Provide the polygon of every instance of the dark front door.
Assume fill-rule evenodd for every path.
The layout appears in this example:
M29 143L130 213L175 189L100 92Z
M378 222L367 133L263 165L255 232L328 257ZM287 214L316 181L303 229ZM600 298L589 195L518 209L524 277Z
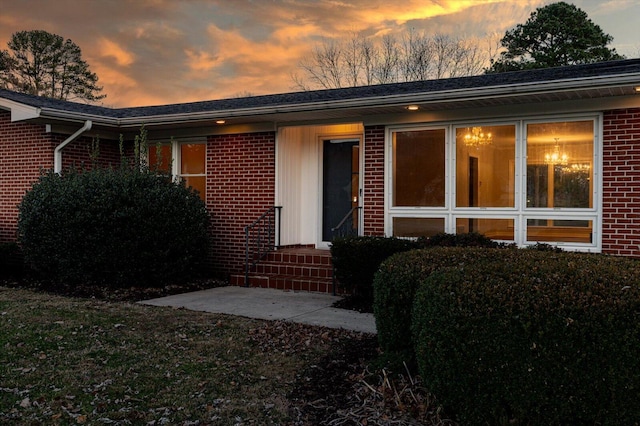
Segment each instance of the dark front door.
M359 140L324 140L323 145L323 185L322 236L323 241L331 241L333 237L332 228L338 226L352 208L358 206L359 176ZM345 225L356 231L358 226L357 220L358 216L356 208L352 217L345 221Z

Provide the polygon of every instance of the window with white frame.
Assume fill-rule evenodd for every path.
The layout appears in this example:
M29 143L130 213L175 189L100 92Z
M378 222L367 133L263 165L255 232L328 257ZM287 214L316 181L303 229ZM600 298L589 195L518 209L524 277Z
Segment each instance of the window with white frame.
M419 207L425 213L435 209L446 207L446 154L446 128L399 131L392 133L392 183L392 207L398 211L414 211ZM399 215L393 218L394 235L408 237L433 234L444 231L444 220L439 217L408 216Z
M148 155L148 163L151 169L167 172L185 181L186 185L196 190L202 199L205 199L206 193L206 142L175 142L170 143L150 144Z
M596 238L599 216L596 179L598 167L596 154L600 120L599 116L545 120L521 120L509 122L459 123L436 127L388 128L389 156L387 171L390 181L387 193L387 234L404 237L429 236L439 232L457 233L478 232L497 240L512 241L522 245L541 242L588 250L600 248Z

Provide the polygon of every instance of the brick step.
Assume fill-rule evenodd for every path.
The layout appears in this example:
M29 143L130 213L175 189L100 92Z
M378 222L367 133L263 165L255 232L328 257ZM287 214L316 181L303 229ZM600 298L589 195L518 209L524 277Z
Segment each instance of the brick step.
M299 291L307 291L312 292L329 293L333 293L333 283L330 278L326 279L286 275L263 275L251 274L249 277L249 287L269 288L282 290ZM232 275L230 281L231 285L244 286L244 275Z
M270 275L293 276L311 278L331 279L333 275L332 265L298 264L300 263L284 263L271 261L267 261L257 264L252 272L253 275Z
M270 253L252 269L249 275L249 286L296 291L305 291L327 293L333 293L333 270L330 251L304 247L296 247L294 248L283 248ZM244 275L239 274L231 276L230 285L244 286Z
M277 250L269 253L262 263L276 263L288 265L309 266L331 266L331 253L327 250L317 250L313 249L301 250L294 250L285 249L281 250Z

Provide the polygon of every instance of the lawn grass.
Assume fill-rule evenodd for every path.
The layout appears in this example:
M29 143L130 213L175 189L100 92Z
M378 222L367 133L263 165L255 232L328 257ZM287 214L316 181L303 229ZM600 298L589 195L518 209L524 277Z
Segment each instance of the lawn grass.
M0 424L230 424L292 424L289 395L301 372L319 358L329 353L336 344L359 337L357 333L299 325L286 331L279 330L276 323L223 315L126 303L64 297L33 291L0 287Z

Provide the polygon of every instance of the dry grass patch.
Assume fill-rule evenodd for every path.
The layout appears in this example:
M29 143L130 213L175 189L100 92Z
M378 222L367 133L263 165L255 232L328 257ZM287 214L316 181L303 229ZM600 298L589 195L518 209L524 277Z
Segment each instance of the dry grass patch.
M70 298L24 290L0 288L0 423L27 424L292 424L289 396L301 372L341 342L362 338L362 334L300 325L295 326L222 315L139 305Z

